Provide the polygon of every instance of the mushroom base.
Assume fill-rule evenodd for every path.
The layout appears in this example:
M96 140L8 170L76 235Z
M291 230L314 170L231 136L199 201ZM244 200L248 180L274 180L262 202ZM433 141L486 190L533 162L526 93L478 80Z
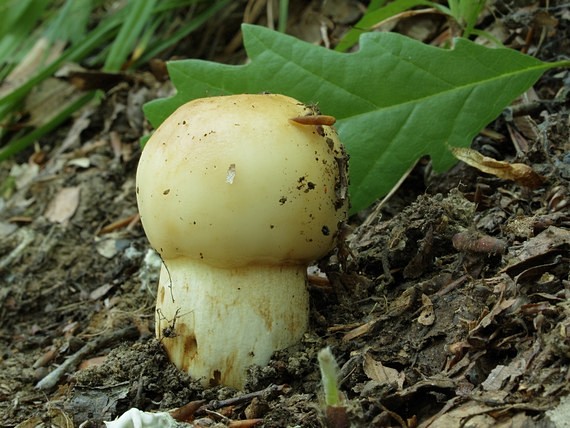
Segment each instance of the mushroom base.
M286 348L298 342L308 327L309 299L306 283L306 266L263 266L257 265L228 269L213 267L201 262L179 258L172 260L167 260L161 271L157 298L156 317L156 335L163 345L171 361L180 369L201 380L204 386L222 384L237 388L244 388L247 368L252 365L266 365L274 351Z

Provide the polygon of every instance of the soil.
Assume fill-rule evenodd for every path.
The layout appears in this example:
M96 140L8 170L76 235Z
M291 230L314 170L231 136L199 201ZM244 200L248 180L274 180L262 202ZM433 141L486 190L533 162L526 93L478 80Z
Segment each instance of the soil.
M31 149L0 165L1 183L0 212L0 427L66 426L98 427L133 407L148 411L165 411L186 406L186 419L196 426L231 426L242 419L266 427L346 427L345 414L351 426L382 427L526 426L561 427L570 419L570 220L568 208L570 173L568 95L568 70L554 70L545 74L529 93L485 130L472 144L480 152L511 163L526 163L545 179L533 189L480 172L461 163L443 175L432 174L428 159L423 159L391 198L351 218L346 238L339 249L319 263L320 273L310 275L311 327L299 345L276 353L266 367L252 367L243 392L220 386L204 388L171 365L154 334L154 305L160 260L152 251L136 214L135 173L140 150L139 138L150 131L140 111L141 103L170 93L169 84L145 75L110 89L100 104L90 106ZM531 2L497 18L511 36L509 44L549 61L569 56L568 8ZM342 408L329 410L324 402L317 354L328 345L338 361ZM402 32L446 25L438 19L402 22ZM308 25L294 27L299 36L314 34ZM557 26L546 27L547 18L557 20ZM353 23L357 15L342 24Z

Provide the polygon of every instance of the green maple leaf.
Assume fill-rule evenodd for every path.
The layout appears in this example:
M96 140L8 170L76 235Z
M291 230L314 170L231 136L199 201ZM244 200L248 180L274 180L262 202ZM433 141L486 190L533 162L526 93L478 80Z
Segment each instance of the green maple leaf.
M436 48L395 33L367 33L360 38L360 51L353 53L341 53L316 46L263 27L242 25L244 44L251 62L245 65L233 66L199 60L170 61L167 68L178 93L173 97L154 101L145 105L145 113L153 126L157 126L180 105L195 98L228 94L269 92L286 94L306 103L316 103L323 114L337 117L337 129L350 155L351 195L353 211L364 208L389 191L406 171L423 155L430 155L436 172L444 170L456 163L447 146L467 147L479 131L495 118L520 94L530 87L546 69L558 66L568 66L570 62L546 63L509 49L489 49L460 38L452 51Z

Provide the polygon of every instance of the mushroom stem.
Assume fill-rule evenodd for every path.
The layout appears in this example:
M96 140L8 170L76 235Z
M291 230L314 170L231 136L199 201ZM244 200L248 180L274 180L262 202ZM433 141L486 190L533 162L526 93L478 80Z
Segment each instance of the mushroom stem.
M306 285L306 267L302 265L253 265L236 268L224 268L214 267L199 261L183 258L167 260L167 267L163 264L158 287L156 332L172 362L195 378L201 379L204 386L223 384L237 388L243 388L248 367L252 365L266 365L275 350L283 349L298 342L308 327L308 293Z

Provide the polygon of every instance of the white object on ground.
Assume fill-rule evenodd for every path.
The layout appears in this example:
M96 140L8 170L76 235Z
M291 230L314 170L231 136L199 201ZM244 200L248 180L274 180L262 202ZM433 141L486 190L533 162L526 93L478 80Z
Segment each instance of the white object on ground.
M168 412L159 412L155 413L145 412L135 408L131 408L117 419L110 422L104 421L107 428L174 428L178 426L178 423L172 418Z

